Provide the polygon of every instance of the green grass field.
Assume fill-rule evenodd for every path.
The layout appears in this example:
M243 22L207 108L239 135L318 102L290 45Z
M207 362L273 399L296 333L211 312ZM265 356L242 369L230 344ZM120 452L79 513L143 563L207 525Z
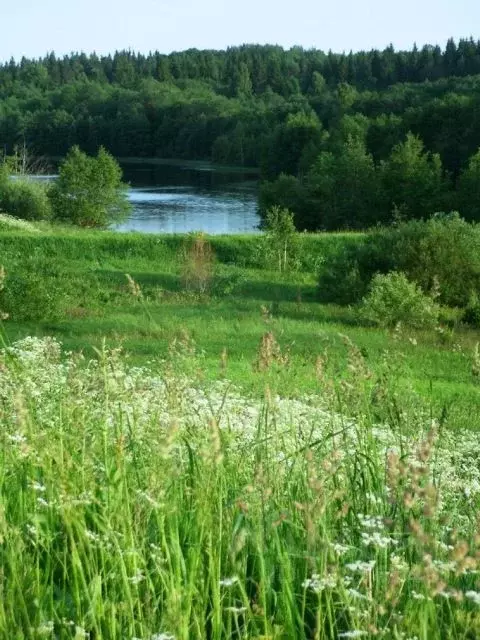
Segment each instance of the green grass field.
M478 389L471 373L473 348L480 337L479 332L459 327L442 332L402 331L398 334L358 324L355 310L316 302L316 270L346 243L362 241L355 234L332 234L302 237L301 260L299 272L283 274L263 268L260 240L253 237L215 237L211 239L217 261L207 294L186 290L182 277L181 252L186 238L175 236L122 235L103 232L49 231L38 234L4 232L0 237L3 263L8 277L26 265L47 283L46 289L61 290L62 315L47 320L17 321L14 314L3 326L8 341L28 335L53 335L69 350L82 350L90 355L105 341L108 346L124 348L134 362L141 363L166 355L171 341L188 334L203 355L203 366L208 376L216 378L223 353L226 349L226 375L247 390L263 393L265 376L255 374L254 365L262 336L271 330L284 353L288 351L289 362L275 383L283 394L292 395L301 391L315 391L315 363L319 356L326 357L332 374L340 377L345 369L346 351L342 335L347 335L361 350L372 369L380 371L387 357L402 386L421 393L437 411L446 411L453 416L466 410L475 421L479 400ZM142 298L138 299L129 292L127 273L141 286Z
M472 368L479 332L456 325L433 331L388 331L362 325L355 309L317 303L317 271L346 242L362 242L361 235L302 236L300 270L283 275L265 268L260 238L211 238L217 260L204 293L186 285L188 274L182 254L185 238L43 229L38 232L8 231L0 234L1 261L7 273L2 294L11 306L11 317L3 322L4 348L0 353L0 639L13 640L49 638L106 640L275 639L333 640L358 637L403 640L473 639L480 636L479 526L480 486L480 386Z

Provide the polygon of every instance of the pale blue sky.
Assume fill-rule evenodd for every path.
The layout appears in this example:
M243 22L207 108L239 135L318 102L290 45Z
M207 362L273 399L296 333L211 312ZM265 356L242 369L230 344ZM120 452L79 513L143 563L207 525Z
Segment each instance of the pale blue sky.
M61 55L74 51L105 53L128 48L143 52L158 50L165 53L194 47L218 49L244 43L277 43L287 47L297 44L304 46L337 51L382 48L392 42L396 48L410 48L415 41L419 46L427 43L444 45L448 37L480 37L480 0L285 0L144 0L0 0L0 59L41 56L52 50Z

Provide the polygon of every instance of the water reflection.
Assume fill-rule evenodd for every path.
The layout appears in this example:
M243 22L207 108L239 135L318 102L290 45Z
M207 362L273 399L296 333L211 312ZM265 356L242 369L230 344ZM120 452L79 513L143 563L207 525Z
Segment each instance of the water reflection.
M222 171L215 171L204 163L194 168L181 166L161 165L123 166L125 178L133 186L129 192L129 198L133 206L133 211L129 220L115 228L120 231L139 231L149 233L182 233L200 230L212 234L257 233L260 220L257 211L257 184L252 175Z

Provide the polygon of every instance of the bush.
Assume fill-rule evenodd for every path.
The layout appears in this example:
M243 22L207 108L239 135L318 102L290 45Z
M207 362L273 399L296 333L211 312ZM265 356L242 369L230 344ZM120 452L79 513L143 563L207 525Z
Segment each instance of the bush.
M54 265L50 266L40 263L37 259L29 262L20 264L16 267L11 265L5 276L3 288L0 292L0 308L12 321L51 321L60 318L65 310L67 295L65 291L66 283L59 270Z
M217 274L216 273L211 292L216 296L232 296L237 294L248 281L244 274L237 272L232 273Z
M52 187L50 195L52 200L55 217L60 220L84 227L106 227L112 223L122 221L128 215L130 208L126 193L127 186L122 183L122 171L116 160L105 149L101 148L96 157L89 157L76 146L70 150L60 167L58 179Z
M398 322L415 327L432 327L437 324L440 308L430 296L424 294L420 287L408 280L404 273L398 272L391 272L385 275L381 274L374 275L369 292L362 302L360 309L361 316L367 320L382 327L394 327Z
M469 302L463 313L462 318L463 322L472 326L476 328L480 328L480 301L478 296L474 291L470 297Z
M324 301L345 304L357 302L366 294L373 277L377 273L387 274L391 271L403 271L408 279L415 282L425 291L429 291L438 279L440 290L439 300L446 305L464 307L468 304L470 291L480 292L480 225L467 223L456 212L448 215L438 214L426 221L410 221L391 227L378 229L371 232L364 242L346 246L322 271L319 278L319 296Z
M0 179L0 210L17 218L28 220L49 220L52 216L52 207L45 186L41 183L33 181L27 178L20 178L12 179L8 178L7 180Z

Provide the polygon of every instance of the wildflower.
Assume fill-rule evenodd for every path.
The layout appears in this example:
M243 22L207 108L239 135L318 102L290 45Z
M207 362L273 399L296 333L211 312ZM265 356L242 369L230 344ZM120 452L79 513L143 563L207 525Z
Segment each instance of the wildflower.
M222 579L219 581L219 585L222 586L226 587L230 587L239 582L239 578L237 576L233 576L231 577Z
M338 637L341 638L356 638L365 636L369 635L367 631L359 630L353 630L345 632L339 634Z
M408 563L401 557L393 553L390 556L390 560L393 568L399 571L403 572L408 570Z
M386 548L390 545L395 545L399 543L394 539L389 536L382 536L377 530L372 533L361 532L362 542L363 546L372 546L380 548Z
M36 632L39 636L44 637L49 636L53 634L54 628L54 624L52 620L44 622L36 629Z
M86 537L93 542L100 542L101 540L101 536L98 534L88 529L86 529L85 532Z
M147 492L141 490L137 490L136 492L138 496L142 498L151 505L156 508L160 507L159 503L152 498Z
M137 585L145 579L145 577L141 570L137 569L136 573L128 579L133 585Z
M433 564L441 573L448 573L456 570L456 563L452 561L450 562L444 562L439 560L435 560L434 559Z
M322 578L317 574L313 574L311 578L306 579L302 584L303 588L313 590L314 592L319 593L326 589L334 588L337 584L337 576L327 576Z
M347 590L347 592L352 598L362 600L366 600L370 599L368 597L357 590L352 588L351 588Z
M35 491L42 493L46 492L46 487L40 483L39 483L35 481L31 484L32 489Z
M359 561L351 563L345 565L346 569L354 573L358 572L363 573L371 572L374 568L376 563L375 559L367 562Z
M480 592L470 590L465 593L466 598L472 600L475 604L480 606Z
M375 530L382 530L385 528L383 516L370 515L358 514L357 516L359 520L362 527L366 529Z
M18 433L14 434L9 434L8 437L11 442L17 444L22 444L26 442L27 441L26 437L22 434Z

